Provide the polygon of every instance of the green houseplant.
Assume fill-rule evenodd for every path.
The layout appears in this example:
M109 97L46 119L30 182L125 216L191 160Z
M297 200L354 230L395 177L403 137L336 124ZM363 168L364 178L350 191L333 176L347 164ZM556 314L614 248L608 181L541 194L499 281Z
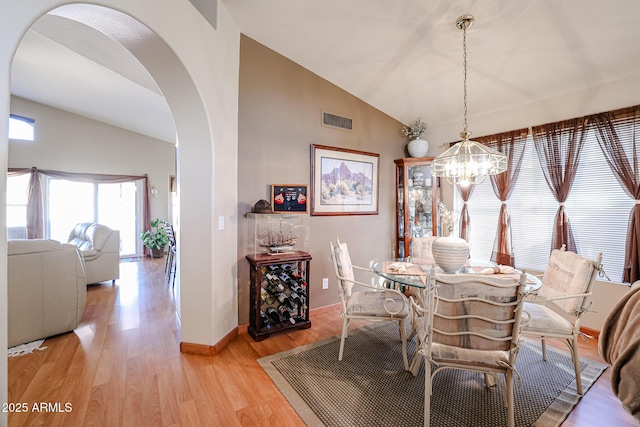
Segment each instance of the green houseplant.
M151 221L151 229L143 231L141 234L141 238L145 247L147 247L150 251L151 258L159 258L163 256L164 250L168 242L168 237L161 219L156 219Z

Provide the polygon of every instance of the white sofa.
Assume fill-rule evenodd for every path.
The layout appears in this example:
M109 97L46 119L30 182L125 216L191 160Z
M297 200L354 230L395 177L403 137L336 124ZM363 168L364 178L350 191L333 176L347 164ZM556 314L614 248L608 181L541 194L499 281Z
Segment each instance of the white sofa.
M68 242L78 247L85 264L86 278L86 284L96 283L111 280L113 284L119 277L119 260L120 236L118 230L114 230L104 225L95 223L79 223L74 227L69 236Z
M70 331L76 328L80 322L86 300L86 285L84 267L79 252L75 246L51 240L12 240L7 242L8 255L7 259L8 303L8 346L10 347Z

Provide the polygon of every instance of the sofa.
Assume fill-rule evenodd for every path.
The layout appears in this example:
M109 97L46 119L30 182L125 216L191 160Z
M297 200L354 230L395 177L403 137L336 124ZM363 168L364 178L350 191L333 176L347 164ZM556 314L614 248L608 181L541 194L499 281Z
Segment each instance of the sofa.
M8 348L18 345L70 331L76 328L80 322L85 307L86 297L86 284L84 266L78 250L75 246L52 240L32 240L12 240L7 242L8 255L7 260L8 304Z
M86 279L86 284L90 284L107 281L114 283L119 277L119 267L120 257L119 253L120 245L120 235L118 230L113 230L105 225L87 222L77 224L71 231L67 242L74 245L79 249L85 265Z

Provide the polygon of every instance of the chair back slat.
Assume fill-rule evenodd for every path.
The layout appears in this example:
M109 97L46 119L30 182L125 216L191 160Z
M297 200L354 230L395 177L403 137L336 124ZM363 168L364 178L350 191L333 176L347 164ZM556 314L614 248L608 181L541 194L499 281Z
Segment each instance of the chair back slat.
M512 348L519 336L519 322L526 279L522 277L494 277L483 275L466 274L436 277L435 308L433 322L433 341L440 344L469 349L506 351Z

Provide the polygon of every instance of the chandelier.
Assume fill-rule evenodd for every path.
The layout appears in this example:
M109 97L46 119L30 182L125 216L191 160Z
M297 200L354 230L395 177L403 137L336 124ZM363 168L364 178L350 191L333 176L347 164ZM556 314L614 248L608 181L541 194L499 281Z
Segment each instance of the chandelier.
M467 126L467 64L466 41L466 30L472 26L475 18L471 15L463 15L457 19L456 26L463 31L463 54L464 76L464 128L460 135L462 141L454 145L434 159L432 163L433 176L446 177L449 183L465 186L482 183L487 175L496 175L507 170L507 159L505 155L478 142L470 140L471 134Z

